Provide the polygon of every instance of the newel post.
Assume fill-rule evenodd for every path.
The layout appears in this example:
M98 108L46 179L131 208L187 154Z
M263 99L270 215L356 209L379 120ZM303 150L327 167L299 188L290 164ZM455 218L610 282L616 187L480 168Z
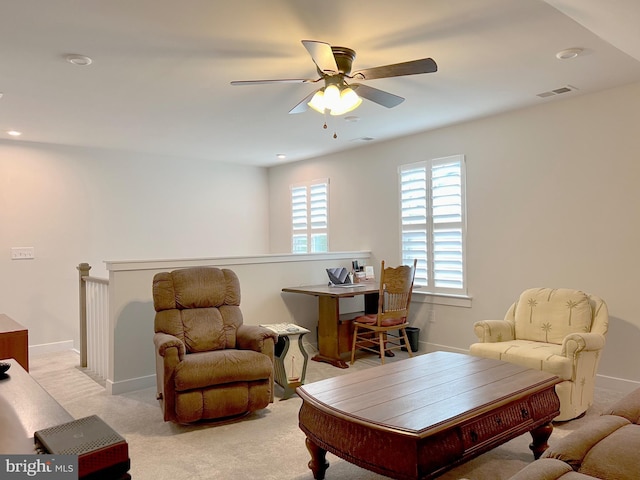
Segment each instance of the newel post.
M79 308L80 330L79 334L80 338L80 357L81 367L86 368L87 366L87 321L86 298L86 283L83 277L88 277L91 266L87 263L80 263L77 268L79 272Z

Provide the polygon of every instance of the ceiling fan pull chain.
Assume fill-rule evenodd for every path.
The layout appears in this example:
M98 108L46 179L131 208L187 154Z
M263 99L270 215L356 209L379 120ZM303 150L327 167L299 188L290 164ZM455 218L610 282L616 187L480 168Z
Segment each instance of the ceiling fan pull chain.
M327 115L325 110L325 123L324 121L323 129L328 129L328 121L329 117ZM337 130L334 128L333 138L336 139L338 138L337 134Z

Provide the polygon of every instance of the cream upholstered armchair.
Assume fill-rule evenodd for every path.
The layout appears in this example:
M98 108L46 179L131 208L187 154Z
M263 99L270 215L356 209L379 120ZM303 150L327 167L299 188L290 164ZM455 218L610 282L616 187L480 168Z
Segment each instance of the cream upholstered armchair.
M153 281L153 296L156 313L154 337L158 394L165 420L183 423L234 416L264 408L273 401L273 367L274 345L277 335L270 330L254 325L244 325L240 306L240 288L237 276L232 270L209 267L197 267L155 274Z
M524 291L507 312L503 320L485 320L474 323L474 331L480 342L470 345L470 353L477 356L498 359L545 371L560 377L564 381L556 385L556 392L560 400L560 413L554 420L565 421L578 417L592 405L595 378L608 327L608 308L600 297L571 289L532 288Z

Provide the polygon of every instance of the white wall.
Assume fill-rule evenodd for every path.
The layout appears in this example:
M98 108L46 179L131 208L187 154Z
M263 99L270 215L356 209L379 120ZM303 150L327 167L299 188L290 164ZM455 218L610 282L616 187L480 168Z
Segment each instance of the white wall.
M0 140L0 310L27 327L31 346L60 342L78 344L78 264L86 261L92 265L91 275L107 277L104 260L209 257L268 253L267 173L263 168L234 166L220 162L144 155L134 153L37 144ZM37 257L33 260L10 260L10 247L33 246Z
M610 306L610 332L600 368L601 377L639 382L640 321L635 303L640 241L639 210L640 147L640 83L604 92L549 102L542 100L539 106L316 159L263 170L211 162L90 149L0 141L0 310L29 327L31 345L77 340L77 264L86 260L94 266L93 274L105 276L104 260L212 257L289 252L289 187L291 183L322 177L331 178L331 251L373 251L372 263L399 261L396 167L400 164L459 153L467 158L468 222L468 277L472 308L422 304L412 311L413 320L422 326L421 339L431 348L466 349L473 340L472 323L483 318L500 318L522 289L533 286L573 287L601 295ZM35 246L36 260L10 261L11 246Z
M333 250L372 250L374 261L399 262L397 165L456 154L466 155L468 212L467 264L469 292L473 299L471 308L421 304L411 314L422 329L420 341L428 342L430 348L466 349L475 339L472 326L476 320L501 317L523 289L536 286L571 287L602 296L610 309L610 332L599 370L601 382L618 378L640 383L640 317L636 303L640 265L640 190L637 185L640 178L640 83L608 91L554 102L540 101L542 105L383 143L379 143L321 158L269 169L271 252L287 251L289 243L288 185L314 178L329 177L331 182L330 241ZM349 198L360 198L361 202L342 202Z

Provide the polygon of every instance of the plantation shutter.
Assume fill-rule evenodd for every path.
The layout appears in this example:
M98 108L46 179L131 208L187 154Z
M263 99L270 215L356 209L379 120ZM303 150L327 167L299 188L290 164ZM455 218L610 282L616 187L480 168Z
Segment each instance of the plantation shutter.
M292 242L292 253L324 252L328 251L328 205L329 182L327 178L297 185L291 186Z
M414 259L418 259L415 284L428 287L431 292L466 293L464 265L465 210L464 197L464 157L460 155L410 165L402 166L399 173L401 200L402 262L410 265Z
M434 287L442 288L462 290L464 286L463 257L463 206L462 163L461 159L445 159L441 161L434 161L431 170L431 188L433 223L433 239Z
M401 209L402 231L402 264L411 265L416 258L417 262L414 283L418 285L429 285L428 253L430 249L428 243L428 223L427 170L425 166L401 171Z
M307 253L308 249L307 230L308 230L307 195L307 186L293 186L291 190L292 218L292 253Z

